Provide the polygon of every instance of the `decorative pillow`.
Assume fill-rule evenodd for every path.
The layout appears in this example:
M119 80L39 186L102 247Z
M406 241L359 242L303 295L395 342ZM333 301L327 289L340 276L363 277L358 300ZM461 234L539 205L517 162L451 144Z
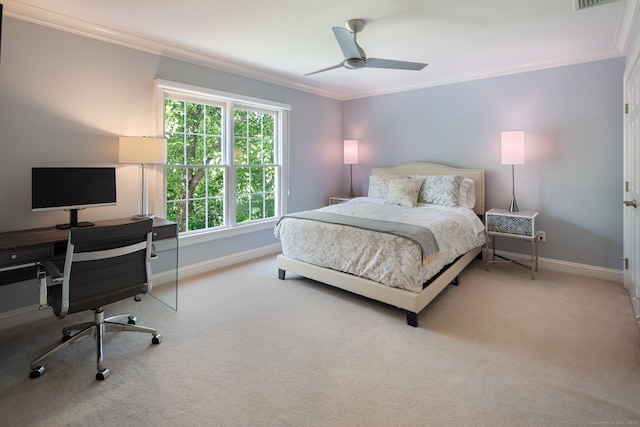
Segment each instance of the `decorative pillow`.
M389 189L389 183L397 179L408 178L404 176L381 174L374 174L370 176L368 194L369 197L377 198L381 199L385 199Z
M474 210L476 199L475 184L474 180L467 178L463 178L459 190L458 202L458 206Z
M389 184L388 191L385 200L385 204L398 205L408 207L415 207L417 203L418 195L424 182L424 178L405 178L399 179L392 180Z
M433 176L427 176L423 188L424 188L423 192L426 199L426 203L452 207L458 207L459 188L463 178L462 176L448 175L435 175Z
M418 203L427 203L427 184L426 180L427 176L417 175L410 175L411 178L422 178L424 181L419 193L418 198Z

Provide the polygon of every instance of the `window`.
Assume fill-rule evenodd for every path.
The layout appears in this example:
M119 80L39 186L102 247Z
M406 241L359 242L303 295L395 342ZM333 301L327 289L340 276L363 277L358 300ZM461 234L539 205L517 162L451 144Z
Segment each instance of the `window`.
M271 221L278 217L283 210L282 190L284 186L286 141L284 129L286 121L287 106L196 88L159 81L158 86L162 94L162 119L164 135L167 140L167 164L165 168L166 202L166 219L178 222L179 232L211 231L228 229Z

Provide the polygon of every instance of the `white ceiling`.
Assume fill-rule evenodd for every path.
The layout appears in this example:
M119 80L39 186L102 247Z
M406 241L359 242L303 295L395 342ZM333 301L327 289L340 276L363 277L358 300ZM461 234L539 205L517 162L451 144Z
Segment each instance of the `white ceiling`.
M161 54L207 65L220 69L341 99L346 99L443 84L621 56L625 54L629 43L629 33L638 5L638 0L619 0L574 12L574 0L242 0L2 0L6 16L52 26ZM347 70L342 68L306 77L306 73L340 63L344 59L330 27L341 26L350 18L361 18L367 21L366 29L358 35L358 42L370 57L429 63L422 71L374 69Z

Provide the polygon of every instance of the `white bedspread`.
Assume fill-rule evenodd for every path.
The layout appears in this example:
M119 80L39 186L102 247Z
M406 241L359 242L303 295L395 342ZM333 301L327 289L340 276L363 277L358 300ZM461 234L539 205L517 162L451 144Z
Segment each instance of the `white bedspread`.
M325 207L319 210L345 215L399 222L427 227L433 232L440 249L439 254L428 263L423 264L420 248L408 239L389 234L329 223L292 218L285 218L276 226L275 234L281 241L285 256L312 264L360 276L390 286L420 292L424 283L459 256L484 243L484 225L473 211L465 208L452 208L434 205L424 205L414 208L383 204L383 200L364 197Z

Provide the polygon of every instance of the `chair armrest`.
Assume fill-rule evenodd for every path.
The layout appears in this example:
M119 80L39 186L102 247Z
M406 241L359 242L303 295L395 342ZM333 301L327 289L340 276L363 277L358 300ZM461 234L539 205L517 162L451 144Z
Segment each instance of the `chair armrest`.
M51 276L52 283L55 283L63 281L63 278L57 267L52 262L48 261L42 261L37 263L37 275L39 282L39 309L42 310L48 308L47 285L47 276Z
M63 276L59 270L53 262L49 261L41 261L39 264L45 269L46 273L51 279L53 283L58 283L63 281Z

